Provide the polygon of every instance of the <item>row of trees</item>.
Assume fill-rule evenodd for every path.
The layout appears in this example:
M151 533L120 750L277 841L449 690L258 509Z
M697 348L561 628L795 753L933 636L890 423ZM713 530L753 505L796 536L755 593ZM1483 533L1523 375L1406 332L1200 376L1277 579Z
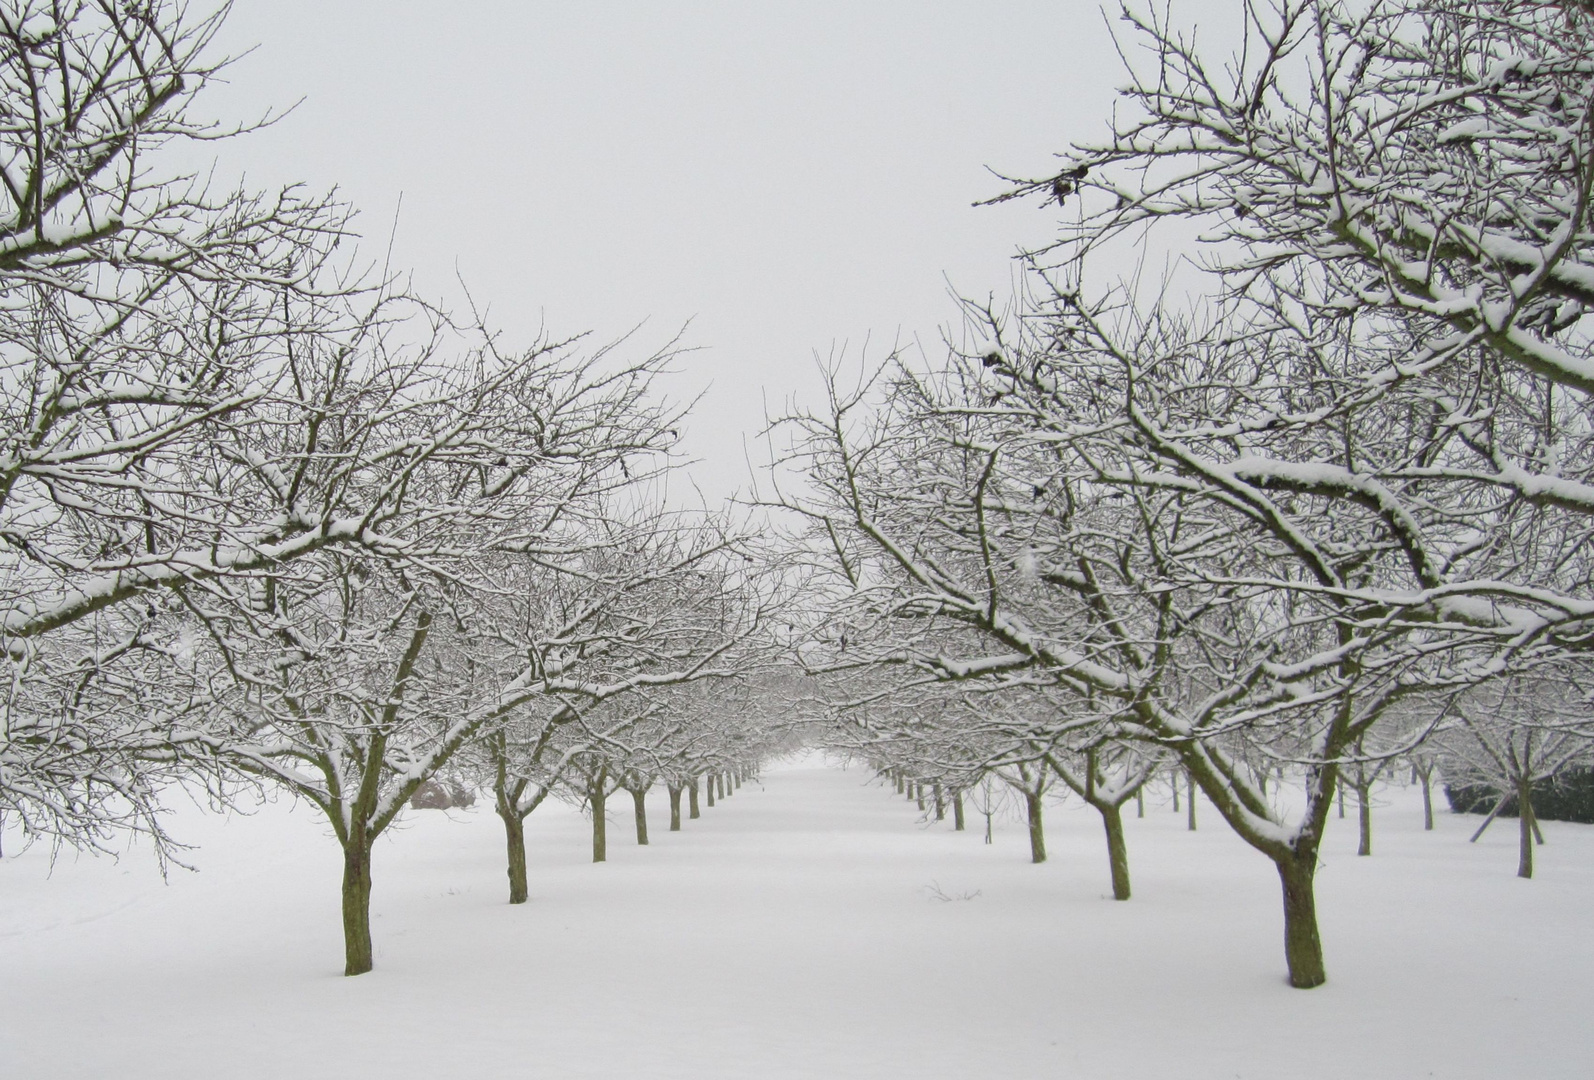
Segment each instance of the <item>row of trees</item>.
M658 495L683 414L652 393L670 350L641 358L549 339L511 350L479 318L458 319L360 263L347 205L303 191L220 190L159 168L163 146L230 133L195 121L194 99L222 68L207 52L218 23L171 3L24 2L0 18L0 408L1 811L33 835L94 846L131 827L172 853L157 816L165 785L202 782L221 800L248 783L282 786L321 808L343 848L346 971L370 969L371 844L422 786L448 767L483 777L505 826L512 901L526 896L523 822L550 793L572 784L592 807L598 858L608 796L664 782L676 806L695 778L754 766L783 736L770 702L809 697L770 665L781 650L813 673L841 723L826 738L951 792L994 770L1015 780L1038 813L1048 783L1061 781L1101 813L1117 897L1130 896L1120 810L1155 770L1175 767L1280 874L1291 983L1325 981L1312 880L1330 806L1347 779L1364 794L1384 761L1423 756L1435 731L1464 732L1516 782L1577 755L1587 735L1583 658L1594 608L1587 528L1594 499L1591 347L1594 15L1569 0L1248 0L1242 51L1213 58L1163 19L1123 12L1142 58L1108 137L1068 151L1054 176L1015 181L1002 198L1040 197L1065 217L1058 240L1029 256L1028 292L1014 305L967 304L967 333L938 365L897 355L857 382L832 369L824 408L784 419L797 488L770 501L807 525L782 552L730 516L664 511ZM1158 292L1102 273L1128 249L1177 251L1201 246ZM1275 799L1281 770L1299 793Z
M640 357L549 339L511 350L480 319L459 320L361 263L346 204L301 190L223 190L159 167L170 144L239 133L196 122L195 100L223 67L208 51L224 11L196 19L181 3L26 2L0 10L0 240L0 626L7 674L0 706L0 814L31 836L96 847L128 828L149 834L164 858L176 850L159 823L161 792L172 783L203 784L224 802L250 783L287 788L325 813L344 852L343 911L348 974L370 970L371 845L419 788L462 754L490 767L509 841L512 900L526 896L522 822L553 778L601 761L628 781L750 763L759 754L753 712L719 711L714 684L743 679L767 660L767 621L789 590L744 528L725 516L662 510L660 494L682 413L651 390L671 351Z
M832 370L825 408L786 417L788 457L806 484L774 501L805 519L810 566L827 581L830 609L803 652L809 667L827 673L861 740L914 742L916 755L944 767L1043 761L1096 801L1112 836L1112 803L1159 754L1173 757L1240 837L1275 864L1282 888L1290 983L1312 988L1327 979L1312 891L1320 841L1338 786L1364 765L1415 752L1439 725L1518 710L1529 730L1588 734L1583 661L1594 603L1587 538L1594 501L1591 337L1594 19L1578 5L1512 0L1271 1L1245 3L1244 47L1228 57L1203 54L1177 26L1124 9L1136 65L1108 138L1069 150L1055 175L1015 184L1002 198L1039 196L1065 216L1058 240L1029 256L1028 294L1009 308L967 304L968 334L940 365L897 355L857 383ZM1199 244L1161 292L1095 275L1129 246L1178 251ZM1282 765L1300 790L1289 801L1269 799L1264 783ZM1530 707L1548 685L1569 704L1550 713Z

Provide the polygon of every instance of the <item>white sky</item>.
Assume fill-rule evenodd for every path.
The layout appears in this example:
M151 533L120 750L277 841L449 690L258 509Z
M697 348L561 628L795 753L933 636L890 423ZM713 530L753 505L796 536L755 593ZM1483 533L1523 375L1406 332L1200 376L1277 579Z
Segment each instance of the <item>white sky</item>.
M688 354L667 389L677 399L708 389L684 435L694 479L714 501L746 483L743 445L792 394L814 400L815 352L882 356L897 339L936 348L940 327L955 317L947 282L968 295L1009 292L1015 248L1048 240L1056 214L1034 201L977 209L970 204L1003 188L985 169L1041 175L1071 139L1101 133L1122 75L1095 0L1037 2L557 3L413 0L238 0L219 44L230 55L255 47L208 102L212 115L237 120L304 99L278 126L217 147L224 175L242 170L260 187L295 180L339 188L361 209L367 251L381 253L402 191L394 267L411 269L423 294L454 292L456 270L512 342L529 340L543 322L557 336L587 330L607 339L645 321L640 348L659 345L687 323Z

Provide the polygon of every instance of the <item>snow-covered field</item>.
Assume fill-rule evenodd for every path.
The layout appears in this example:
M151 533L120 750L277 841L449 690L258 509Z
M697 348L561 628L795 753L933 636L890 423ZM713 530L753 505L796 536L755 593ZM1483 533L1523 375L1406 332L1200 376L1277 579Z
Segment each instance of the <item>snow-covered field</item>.
M337 845L308 808L281 804L226 819L187 810L173 827L198 844L198 875L179 871L163 886L149 858L61 860L51 874L42 848L0 861L0 1078L354 1078L1101 1077L1228 1078L1589 1077L1594 1058L1594 827L1548 822L1536 881L1515 879L1514 822L1500 822L1475 846L1465 840L1478 821L1441 814L1435 834L1424 834L1414 792L1385 790L1371 858L1355 858L1354 816L1333 826L1318 883L1330 985L1304 993L1284 985L1277 879L1265 859L1241 845L1206 806L1198 833L1156 799L1128 826L1135 899L1111 902L1098 820L1077 802L1050 810L1047 865L1029 865L1022 827L1003 821L987 847L972 814L967 833L920 821L917 810L857 770L828 769L812 758L772 769L677 834L668 833L663 796L652 801L652 845L633 846L628 804L611 803L610 862L592 866L586 822L574 810L549 804L528 820L533 899L522 908L506 905L501 825L485 805L471 812L411 812L376 850L373 908L377 971L354 980L341 977Z

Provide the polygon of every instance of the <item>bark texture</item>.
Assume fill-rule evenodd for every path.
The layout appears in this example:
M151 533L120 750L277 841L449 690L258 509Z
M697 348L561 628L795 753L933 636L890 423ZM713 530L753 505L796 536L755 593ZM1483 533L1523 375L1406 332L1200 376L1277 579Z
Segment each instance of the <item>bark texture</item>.
M1046 859L1042 812L1042 795L1025 792L1028 827L1032 858L1032 863L1043 863Z
M1101 815L1106 835L1114 900L1127 901L1131 896L1129 868L1125 838L1121 817L1121 805L1100 804L1096 807Z
M510 886L510 904L526 903L529 894L528 888L523 819L511 810L508 814L500 811L499 815L505 826L507 854L507 870Z
M601 775L596 784L589 786L589 800L592 813L593 835L593 863L606 861L606 793Z
M345 862L342 889L342 911L346 957L345 976L355 976L369 972L373 966L373 952L370 928L371 861L370 845L362 829L344 845Z
M648 845L648 834L645 802L646 788L630 789L634 805L637 845Z
M1277 865L1283 888L1286 958L1291 986L1303 989L1313 988L1326 982L1326 972L1315 912L1314 880L1316 859L1314 851L1310 857L1297 856L1277 861Z

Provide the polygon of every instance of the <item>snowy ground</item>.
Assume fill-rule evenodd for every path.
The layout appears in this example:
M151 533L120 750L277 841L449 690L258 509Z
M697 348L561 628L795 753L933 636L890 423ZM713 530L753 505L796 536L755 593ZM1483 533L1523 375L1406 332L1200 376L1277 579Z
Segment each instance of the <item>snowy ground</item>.
M1435 834L1424 834L1412 792L1384 792L1373 858L1355 858L1354 818L1335 824L1318 882L1331 984L1306 993L1284 985L1277 877L1204 806L1199 832L1152 799L1143 820L1128 820L1135 899L1110 901L1098 819L1077 804L1050 811L1047 865L1030 866L1019 825L999 821L995 843L933 823L859 771L823 769L813 759L770 772L674 835L657 798L649 849L632 845L628 805L613 804L609 864L590 865L586 822L566 807L544 806L528 822L533 899L522 908L505 904L501 827L489 810L411 813L375 853L376 972L342 979L336 843L305 807L279 805L229 820L188 812L174 826L200 845L197 875L179 871L163 886L146 858L62 860L51 876L42 849L0 861L0 1078L548 1078L785 1077L1226 1078L1589 1077L1594 1055L1594 827L1549 822L1536 881L1515 879L1514 822L1499 823L1475 846L1465 840L1477 820L1441 815Z

